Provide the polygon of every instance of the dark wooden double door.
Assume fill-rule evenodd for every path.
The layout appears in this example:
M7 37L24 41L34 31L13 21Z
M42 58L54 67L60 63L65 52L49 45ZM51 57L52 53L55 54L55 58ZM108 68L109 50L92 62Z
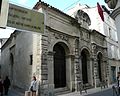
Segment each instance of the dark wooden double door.
M54 47L53 51L55 52L54 57L54 80L55 88L61 88L66 86L66 64L65 51L63 47L59 44L56 44Z

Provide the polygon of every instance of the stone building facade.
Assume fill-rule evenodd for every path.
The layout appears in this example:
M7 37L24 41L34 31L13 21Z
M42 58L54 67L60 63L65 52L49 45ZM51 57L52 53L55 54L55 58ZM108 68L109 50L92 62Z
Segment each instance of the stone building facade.
M109 13L110 13L105 6L101 5L103 6L100 6L103 11L104 22L101 18L98 11L98 7L97 6L93 7L90 7L87 5L76 4L75 7L74 7L69 10L68 11L67 13L71 16L75 18L76 11L78 10L82 10L88 14L91 20L91 25L89 27L90 29L94 29L96 30L107 37L105 37L107 42L108 55L108 59L109 67L110 67L109 70L110 76L109 74L110 82L111 84L116 82L116 79L118 71L120 71L120 56L119 47L117 35L117 31L115 23L115 21L111 18ZM93 15L94 13L94 17Z
M44 13L45 18L44 22L45 26L45 29L44 34L34 33L23 32L15 31L10 37L4 45L2 45L2 53L1 51L2 59L2 74L7 75L9 75L12 81L12 85L27 90L29 86L30 82L32 76L35 75L40 82L40 94L43 94L43 96L50 94L50 92L57 92L69 90L69 91L73 91L78 90L78 82L80 81L84 84L89 87L95 87L99 86L100 82L107 81L105 80L109 81L108 77L109 75L109 66L107 60L107 50L105 36L95 30L91 30L90 31L89 26L91 23L89 16L84 12L80 10L77 12L76 19L75 19L55 8L43 2L39 2L35 5L34 9L38 10L38 12L40 12ZM78 23L82 21L82 24ZM50 91L45 91L48 90Z
M107 4L110 9L113 9L111 12L110 16L115 20L115 24L117 29L117 33L118 39L119 49L120 51L120 27L119 29L120 23L120 0L104 0L106 4ZM120 65L120 63L118 63L119 67ZM119 70L120 72L120 67L119 68L118 72ZM113 70L115 69L114 67ZM120 53L119 54L120 56Z

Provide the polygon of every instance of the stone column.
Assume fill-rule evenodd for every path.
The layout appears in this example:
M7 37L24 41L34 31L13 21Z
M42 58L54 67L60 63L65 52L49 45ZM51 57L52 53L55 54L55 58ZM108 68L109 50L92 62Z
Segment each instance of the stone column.
M79 91L78 84L79 81L81 81L80 78L80 63L79 65L80 59L78 54L77 53L74 57L74 70L75 82L75 91Z
M92 62L91 53L90 56L88 60L88 69L89 67L88 74L88 80L89 84L93 86L93 69L94 71Z
M97 62L98 64L97 60L97 56L96 53L97 55L96 50L96 45L92 45L92 54L93 62L93 66L94 70L93 68L94 72L93 70L94 80L94 85L96 89L98 80L97 81L98 74L98 72L97 69L98 71L97 64L98 66Z
M54 53L56 52L50 51L48 53L48 96L54 96Z
M104 75L105 79L103 80L105 80L107 85L109 86L110 82L110 75L109 75L111 67L110 69L110 67L108 59L108 55L107 48L105 48L104 51L103 61L104 67L104 73L105 71Z
M103 63L105 64L105 79L108 86L109 86L110 82L109 74L110 72L110 68L109 64L107 60L107 57L104 57Z
M97 61L95 57L94 60L94 79L95 89L97 86L97 80L98 82L97 77L98 77L97 70L98 69L97 66Z
M90 60L91 58L91 64L90 62L91 66L91 70L92 68L91 73L91 83L93 87L95 83L94 77L95 73L94 75L94 59L91 55Z
M77 69L79 74L75 74L77 75L77 91L79 91L79 86L80 88L79 83L79 82L83 82L82 79L82 67L81 56L79 56L79 60L78 67Z
M49 73L48 78L49 84L53 84L54 86L54 52L53 51L49 51L48 54L47 58L48 56L48 75Z
M50 52L47 52L45 57L48 59L46 59L47 67L46 64L44 64L41 66L41 70L44 70L42 71L47 70L47 74L46 72L47 76L41 78L43 78L43 81L41 81L40 95L41 96L54 96L54 63L53 65L54 59L53 61L54 57L53 59L54 53L53 51L48 51ZM45 77L45 81L44 79Z
M75 81L74 74L75 76L74 67L74 58L75 56L70 54L66 56L66 80L68 88L70 88L71 91L74 91L75 89Z

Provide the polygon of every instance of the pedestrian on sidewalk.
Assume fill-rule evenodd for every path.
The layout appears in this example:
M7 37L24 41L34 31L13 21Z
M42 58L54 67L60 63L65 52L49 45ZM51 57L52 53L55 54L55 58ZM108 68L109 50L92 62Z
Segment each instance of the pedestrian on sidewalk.
M3 83L4 87L4 91L5 95L8 95L9 88L11 84L10 83L10 79L8 77L7 75Z
M38 88L38 84L37 80L35 76L34 75L30 85L29 90L32 91L32 96L36 96L37 94Z
M120 96L120 72L118 72L117 81L117 85L119 94Z
M3 81L0 76L0 96L3 96Z

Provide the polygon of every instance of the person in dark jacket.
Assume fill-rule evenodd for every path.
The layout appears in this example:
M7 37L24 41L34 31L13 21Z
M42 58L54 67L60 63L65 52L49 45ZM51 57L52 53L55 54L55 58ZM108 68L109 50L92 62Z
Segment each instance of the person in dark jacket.
M0 76L0 96L3 96L3 82Z
M117 81L118 92L120 96L120 72L118 72Z
M10 81L7 75L3 83L4 87L5 96L6 94L7 96L9 89L10 85Z

